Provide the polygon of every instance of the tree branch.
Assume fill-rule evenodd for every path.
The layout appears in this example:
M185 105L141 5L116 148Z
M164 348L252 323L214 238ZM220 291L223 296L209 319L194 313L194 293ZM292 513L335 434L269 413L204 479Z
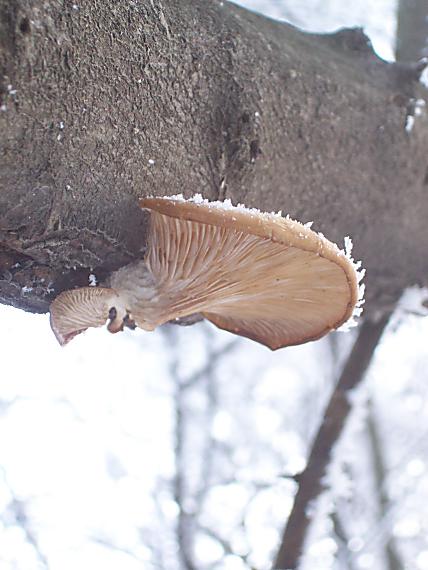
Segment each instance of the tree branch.
M379 340L389 319L388 315L375 323L367 320L361 326L358 337L335 388L325 412L323 420L313 444L306 468L299 478L299 487L295 498L294 505L287 523L274 567L280 570L296 570L303 551L304 543L311 520L308 510L311 503L316 500L324 488L322 481L331 458L333 448L340 436L351 408L349 394L363 379Z

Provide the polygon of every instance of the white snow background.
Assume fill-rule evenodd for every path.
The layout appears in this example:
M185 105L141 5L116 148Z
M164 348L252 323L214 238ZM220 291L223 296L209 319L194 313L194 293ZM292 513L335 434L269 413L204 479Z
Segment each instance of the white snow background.
M231 570L268 569L297 487L290 477L303 469L306 457L340 367L352 343L354 332L331 335L322 341L273 353L251 341L236 338L205 323L185 328L170 326L152 333L137 331L112 336L104 330L89 330L62 350L51 333L47 316L32 315L0 305L2 357L0 375L0 570L93 570L189 569L182 556L193 549L196 569ZM374 364L363 387L352 395L356 406L327 477L331 488L320 502L301 570L333 570L360 569L389 570L386 547L393 542L405 569L428 570L428 318L419 316L428 293L414 289L408 291L377 351ZM239 3L312 30L329 31L341 26L364 26L380 55L392 59L395 28L395 2L391 0L361 0L351 3L335 0L286 1L248 0ZM385 467L381 489L376 481L368 417L377 425Z

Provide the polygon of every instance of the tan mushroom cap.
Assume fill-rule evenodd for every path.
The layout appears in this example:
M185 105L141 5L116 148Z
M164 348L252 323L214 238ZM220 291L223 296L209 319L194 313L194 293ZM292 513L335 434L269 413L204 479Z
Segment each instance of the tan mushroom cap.
M204 201L200 198L186 201L179 197L167 198L142 198L140 206L151 211L151 225L146 263L159 283L174 283L172 290L186 291L185 296L172 293L168 317L179 317L198 312L220 328L253 339L273 349L299 344L318 339L330 331L339 327L351 317L359 297L358 276L353 261L333 243L300 223L276 214L269 214L221 203Z
M50 309L50 321L51 327L60 345L64 346L77 335L83 332L90 327L98 327L104 325L106 321L110 307L114 304L117 296L113 290L109 288L85 287L62 292L52 303Z

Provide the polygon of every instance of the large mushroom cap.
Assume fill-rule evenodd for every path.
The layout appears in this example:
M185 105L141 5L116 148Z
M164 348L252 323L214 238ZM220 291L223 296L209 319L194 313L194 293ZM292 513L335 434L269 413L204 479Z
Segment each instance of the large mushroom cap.
M144 198L139 204L152 212L146 263L159 283L168 284L171 290L185 291L185 296L172 294L168 317L172 318L198 312L220 328L253 339L273 349L307 342L321 337L350 319L359 301L358 273L352 259L326 238L300 223L276 214L268 214L238 206L234 207L228 202L209 202L198 196L188 201L180 197Z

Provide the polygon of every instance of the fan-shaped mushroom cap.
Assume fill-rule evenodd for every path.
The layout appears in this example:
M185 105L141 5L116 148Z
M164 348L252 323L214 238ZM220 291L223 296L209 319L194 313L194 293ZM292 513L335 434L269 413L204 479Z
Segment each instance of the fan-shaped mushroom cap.
M116 314L109 324L109 332L117 332L122 329L122 321L126 313L121 306L121 302L116 292L112 288L83 287L78 289L63 291L52 303L50 309L50 321L51 327L59 343L64 346L77 335L83 332L90 327L98 327L104 325L109 315L110 309L114 308Z
M143 198L139 204L152 212L146 263L156 280L171 291L169 309L158 322L199 312L218 327L255 340L273 349L302 343L317 339L349 320L361 302L362 289L357 285L361 277L351 257L321 235L302 224L277 214L263 213L240 206L234 207L228 202L209 202L197 196L187 201L181 197Z
M253 339L273 349L317 339L346 322L361 311L363 287L357 285L363 275L351 258L349 250L345 253L323 236L312 231L309 227L277 214L268 214L238 206L234 207L228 202L209 202L197 196L187 201L180 197L164 198L145 198L139 203L151 212L146 257L112 272L107 286L82 288L62 292L51 304L51 327L62 345L87 328L101 326L109 319L108 331L113 332L137 326L150 331L166 322L199 313L222 329Z

